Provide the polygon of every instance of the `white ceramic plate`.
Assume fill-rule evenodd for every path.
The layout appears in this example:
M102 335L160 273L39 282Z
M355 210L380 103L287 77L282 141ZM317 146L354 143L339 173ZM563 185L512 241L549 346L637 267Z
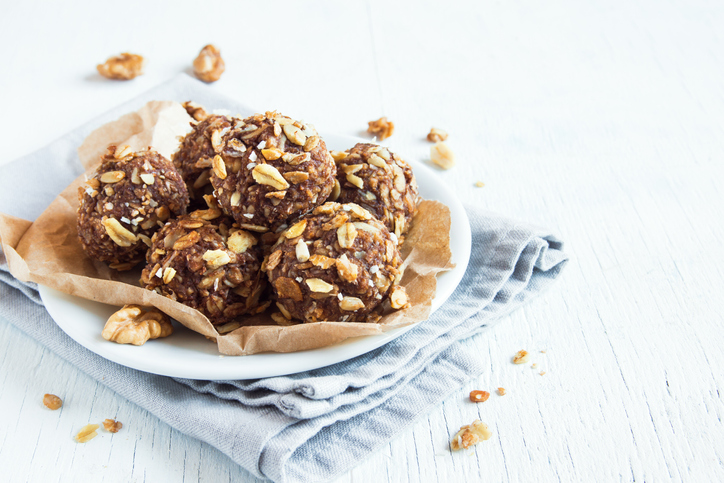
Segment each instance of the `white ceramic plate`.
M353 338L329 347L292 353L266 353L236 357L219 355L215 344L174 321L174 334L170 337L152 341L142 346L125 345L110 343L100 336L106 319L119 308L75 297L40 285L39 292L47 310L62 330L82 346L107 359L128 367L160 375L193 379L226 380L263 378L289 374L323 367L355 357L377 348L398 337L415 326L402 327L380 335ZM471 251L471 232L466 214L459 200L431 169L418 162L407 159L414 171L422 198L444 202L451 210L451 241L452 261L457 265L452 270L439 274L436 294L432 304L432 311L436 311L453 292L464 275ZM341 150L347 149L363 140L345 136L325 135L324 139L330 149Z

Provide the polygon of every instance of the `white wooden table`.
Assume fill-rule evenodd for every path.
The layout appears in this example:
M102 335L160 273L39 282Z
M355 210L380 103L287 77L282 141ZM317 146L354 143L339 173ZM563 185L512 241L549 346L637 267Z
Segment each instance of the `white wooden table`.
M426 160L430 146L423 138L433 125L447 130L459 165L438 175L468 202L557 231L573 257L559 285L472 342L490 368L477 379L450 394L444 403L338 481L669 481L724 481L724 350L724 238L722 180L724 176L724 10L720 2L700 0L561 1L369 2L213 2L200 7L189 1L158 4L129 0L110 9L100 1L48 2L4 2L0 16L1 163L36 150L76 126L189 68L200 47L212 41L221 48L228 70L214 88L260 109L272 109L313 122L320 130L356 135L365 129L367 121L386 115L397 124L389 145L405 157ZM0 481L94 481L101 482L255 481L217 449L179 433L90 378L2 319L0 325ZM145 75L130 82L107 82L94 73L96 64L121 51L139 52L149 59ZM495 435L472 451L448 452L449 434L478 417L490 425ZM126 424L121 432L80 446L71 439L83 423L114 417ZM493 390L504 385L509 394L476 405L466 401L470 389ZM49 412L40 402L46 391L65 397L63 411ZM525 347L539 367L511 365L511 355Z

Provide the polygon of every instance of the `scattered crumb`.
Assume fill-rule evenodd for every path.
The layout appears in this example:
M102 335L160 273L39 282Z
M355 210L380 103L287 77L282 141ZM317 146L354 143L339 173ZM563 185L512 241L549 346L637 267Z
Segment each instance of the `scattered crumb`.
M225 70L225 64L220 54L220 50L216 46L209 44L204 46L193 62L193 70L196 77L205 82L209 83L217 81L221 76Z
M537 363L533 363L531 366L531 368L535 369L538 366Z
M478 443L482 440L488 440L492 434L488 426L476 419L472 424L468 425L462 426L458 432L453 438L451 442L451 448L453 451L457 451L461 449L466 449Z
M526 363L528 362L530 357L528 352L524 350L519 350L513 358L512 362L516 364L521 364Z
M45 394L43 400L43 404L48 408L52 410L56 410L60 408L63 403L61 399L57 396L53 394Z
M123 424L120 422L112 419L106 419L103 421L103 425L107 432L116 433L123 427Z
M441 129L432 127L430 131L427 136L427 140L432 142L436 142L445 141L448 137L448 133Z
M485 186L485 184L481 181L477 181L475 184L475 186L481 188Z
M538 374L542 376L546 374L546 371L542 371Z
M143 68L146 60L140 55L128 53L123 53L118 56L114 56L107 59L105 63L97 65L98 72L103 76L110 79L119 80L129 80L143 74Z
M483 402L487 401L490 395L490 393L486 391L478 390L473 390L475 391L471 391L469 395L469 399L473 402Z
M381 141L389 137L393 134L394 130L394 122L388 121L386 117L382 117L377 120L368 122L368 127L367 131L371 134L376 136Z
M96 430L99 428L99 424L88 424L79 431L75 437L76 441L80 443L84 443L96 437L98 434Z
M504 396L506 393L506 389L503 387L499 387L498 386L497 391L500 396Z
M546 350L540 350L540 353L546 353Z

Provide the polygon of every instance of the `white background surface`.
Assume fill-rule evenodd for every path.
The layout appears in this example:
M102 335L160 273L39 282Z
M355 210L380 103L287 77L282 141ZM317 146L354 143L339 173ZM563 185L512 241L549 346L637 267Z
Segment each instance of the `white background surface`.
M129 1L108 7L101 2L29 2L2 2L0 22L1 163L29 153L106 110L187 69L200 48L211 41L221 48L228 70L214 88L245 103L309 120L320 130L357 136L370 120L386 114L397 126L387 145L404 156L425 161L430 146L422 139L432 125L447 129L458 166L438 176L468 202L555 230L566 242L573 259L557 286L473 341L490 370L451 394L444 403L338 481L669 481L720 481L724 479L724 416L723 223L722 178L724 174L724 9L721 2L698 0L409 2L175 2L166 4ZM75 369L6 322L0 322L0 480L16 481L254 481L216 449L180 434ZM123 50L147 56L147 74L130 82L109 82L97 76L94 65ZM478 418L492 426L493 438L469 451L450 454L447 441L458 427ZM124 430L80 446L71 439L82 425L109 417L123 421ZM477 405L466 401L469 390L507 387L508 394ZM523 347L531 352L538 369L510 364L511 355ZM66 400L62 411L46 411L40 399L48 391Z

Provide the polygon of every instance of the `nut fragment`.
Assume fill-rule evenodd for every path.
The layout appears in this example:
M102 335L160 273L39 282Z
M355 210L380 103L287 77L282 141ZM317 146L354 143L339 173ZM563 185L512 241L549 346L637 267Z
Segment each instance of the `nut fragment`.
M301 237L296 245L295 250L296 257L298 262L304 262L308 261L310 257L310 253L307 245Z
M347 296L342 298L340 302L340 309L347 311L355 311L364 308L364 302L360 299L355 297L351 297Z
M215 250L208 250L203 254L202 259L207 262L208 269L214 270L229 263L231 259L227 252L221 249Z
M112 419L106 419L103 421L103 425L106 431L113 433L117 433L122 427L124 425L120 422Z
M427 140L432 142L436 142L445 141L448 137L448 133L441 129L432 127L430 131L427 136Z
M342 279L348 282L352 282L356 280L358 275L358 268L356 264L352 263L349 259L346 254L342 254L336 261L336 268L339 275Z
M340 247L345 248L351 248L353 245L356 237L357 231L355 225L351 223L345 223L337 229L337 237Z
M479 420L475 420L472 424L468 425L462 426L458 432L453 438L451 442L451 448L453 451L457 451L461 449L466 449L478 443L482 440L487 440L493 435L487 426Z
M209 44L202 48L200 52L193 62L194 74L201 80L208 83L218 81L225 70L225 64L220 54L220 50L216 46Z
M528 362L530 358L529 354L526 350L521 350L517 352L513 358L512 362L516 364L523 364Z
M252 171L252 176L257 183L267 185L279 190L284 190L289 188L289 184L275 167L267 164L261 164L254 167Z
M306 280L306 283L312 292L323 293L329 293L335 287L321 279L317 278L311 278Z
M280 150L276 148L266 148L261 150L261 152L263 156L266 160L276 160L280 158L284 153Z
M400 309L405 308L409 306L407 294L405 288L401 286L396 285L391 288L390 301L392 309Z
M500 396L504 396L506 393L506 391L504 387L499 387L498 386L497 391Z
M123 226L119 221L114 218L105 218L102 222L108 236L118 245L122 247L131 247L137 240L137 236Z
M433 145L430 150L430 157L432 162L441 168L446 170L452 168L455 164L455 158L454 154L447 144L441 141Z
M249 233L243 230L238 230L231 233L227 240L227 245L230 250L237 254L244 254L249 248L257 243L257 239Z
M226 166L222 157L218 155L215 155L212 161L212 169L215 175L222 180L226 178L227 176Z
M306 135L302 131L302 130L293 124L285 124L282 128L285 134L289 140L295 144L302 146L305 146L307 139ZM304 151L309 151L308 149Z
M173 333L173 328L167 315L155 309L144 311L139 305L126 305L121 309L113 314L106 323L102 333L104 339L122 344L142 345L148 340L168 336Z
M99 424L88 424L79 431L75 437L76 441L80 443L84 443L89 441L97 436L98 434L96 430L99 428Z
M109 171L102 174L100 178L100 181L107 184L114 183L121 181L125 176L125 172L121 171Z
M376 136L380 141L385 139L389 137L393 134L394 130L394 122L388 121L386 117L382 117L377 120L368 122L368 127L367 131L371 134Z
M475 402L483 402L487 401L490 396L490 393L486 391L478 390L474 390L470 392L469 397L470 401Z
M97 65L98 72L103 76L110 79L119 80L129 80L143 74L143 68L145 63L145 59L139 55L128 53L123 53L118 56L114 56L107 59L105 63Z
M62 399L57 396L53 394L45 394L43 398L43 404L48 408L52 410L58 410L62 405Z

